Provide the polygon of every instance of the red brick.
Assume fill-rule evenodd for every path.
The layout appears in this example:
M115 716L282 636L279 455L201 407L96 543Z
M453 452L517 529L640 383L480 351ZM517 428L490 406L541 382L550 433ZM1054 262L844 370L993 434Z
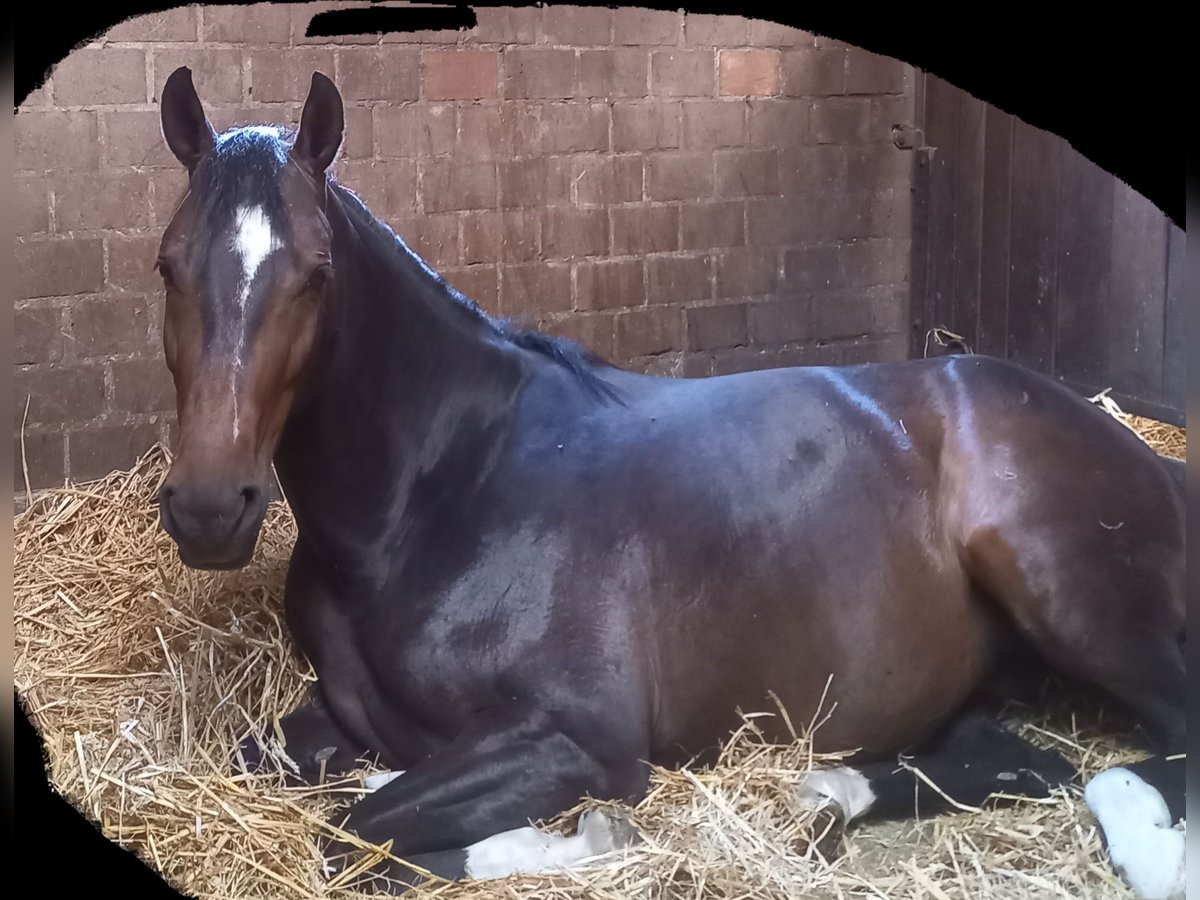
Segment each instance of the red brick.
M809 129L809 105L807 101L778 99L774 100L755 100L750 102L749 120L750 126L750 143L757 146L790 147L807 142Z
M490 99L498 97L499 71L497 51L489 50L425 50L422 54L424 96L428 99L439 100L464 99Z
M707 50L674 50L670 51L657 51L652 54L650 79L652 95L663 97L689 97L712 96L715 90L714 52Z
M814 336L812 306L809 298L794 296L785 299L751 304L749 308L749 332L752 343L756 345L774 345L807 340Z
M566 99L571 97L577 85L575 51L554 49L521 49L507 50L502 56L503 82L503 96L507 99Z
M240 103L233 105L220 105L206 106L210 123L219 134L231 129L254 125L294 126L298 121L302 106L297 103L256 104L252 106Z
M645 305L646 297L644 265L641 259L629 260L587 260L576 264L577 309L607 309Z
M555 45L593 46L610 44L611 39L613 10L601 7L563 6L547 6L542 13L542 31L544 43Z
M393 230L399 235L409 248L432 267L437 268L456 265L460 259L459 227L458 216L451 214L427 214L408 219L398 219Z
M570 175L570 159L565 157L538 157L530 159L499 163L500 195L499 202L501 207L537 207L569 203L571 194Z
M498 272L495 263L443 270L441 275L457 290L476 303L485 310L494 313L498 311Z
M153 268L162 238L158 235L146 236L125 236L111 235L106 238L108 249L108 264L107 287L112 290L159 294L162 290L162 278ZM72 243L78 245L86 243L100 245L99 241L83 241L76 239ZM83 290L97 290L94 286ZM103 268L101 264L99 268L102 274Z
M425 162L421 172L421 191L425 210L431 212L487 208L495 208L497 201L497 173L495 163L458 163L449 159L433 159Z
M692 152L662 152L647 157L645 183L646 197L651 200L668 200L693 199L711 196L713 191L713 167L711 154Z
M155 111L135 111L120 110L105 113L103 117L106 136L103 149L104 163L109 166L126 167L161 167L183 169L167 146L162 134L159 113Z
M419 99L421 82L420 55L417 50L405 47L351 47L337 50L338 87L346 100L382 100L394 103Z
M48 80L28 93L18 104L18 112L22 112L37 109L43 109L52 106L50 91L50 80Z
M744 211L741 202L715 202L711 203L688 203L681 207L681 249L694 250L741 246L745 244Z
M868 142L893 142L893 128L900 126L912 127L915 116L913 95L906 95L875 97L870 99L870 120Z
M678 148L680 144L681 120L681 108L679 104L647 102L639 103L617 101L612 106L612 132L613 150L617 152L636 150Z
M223 43L268 44L288 44L290 40L290 14L286 6L269 3L258 3L241 6L220 6L204 7L203 40L207 42Z
M835 244L824 244L791 250L785 254L784 269L784 278L788 289L807 291L834 288L841 288L847 284L843 248Z
M390 43L428 45L441 44L450 45L457 44L469 37L470 32L465 29L443 29L434 30L396 31L356 36L348 34L342 38L344 43L360 43L371 44L381 40L385 45Z
M818 296L813 307L813 326L815 336L822 339L833 339L868 335L872 329L873 311L872 303L860 296L842 294L837 296L826 298Z
M846 89L847 94L893 94L904 93L908 87L908 66L899 60L857 48L847 50Z
M41 170L61 168L96 169L99 163L99 144L97 130L97 114L92 111L72 111L21 112L14 117L14 145L16 170Z
M106 426L68 433L68 450L70 462L70 479L76 483L89 481L106 477L114 471L123 471L128 469L159 440L159 430L155 424Z
M780 79L778 50L721 50L719 54L719 91L722 96L772 96L779 92Z
M846 87L845 51L838 49L822 49L810 48L783 53L782 61L782 93L788 96L819 96L843 94Z
M679 308L668 307L635 310L618 314L615 318L615 349L617 358L627 358L647 356L683 349L684 337L683 317Z
M710 299L713 293L710 258L706 256L653 256L647 259L647 295L649 303L677 303Z
M847 148L835 144L817 146L788 148L780 153L781 188L784 194L801 194L821 192L835 194L849 189L847 178Z
M13 364L24 365L54 362L62 357L65 340L62 327L62 311L60 307L46 306L27 306L13 310Z
M688 345L690 350L713 350L745 345L749 342L747 305L743 304L703 307L693 307L686 310Z
M24 492L28 486L31 491L62 486L65 474L65 440L62 434L57 432L26 433L24 437L24 466L22 452L22 441L19 435L14 437L14 492ZM26 465L28 469L28 485L25 478Z
M111 367L114 384L114 408L118 411L136 413L164 412L174 410L176 405L176 393L171 374L161 358L114 362Z
M158 101L167 78L180 66L187 66L191 68L196 89L206 107L214 104L239 102L242 98L242 51L233 49L172 49L157 49L153 56L154 79L153 101Z
M771 21L757 18L750 20L749 36L747 43L754 46L789 47L800 47L814 45L814 36L807 32Z
M454 107L448 104L432 104L418 103L399 106L379 106L374 109L374 130L379 157L394 157L432 156L450 152L455 145L456 129Z
M775 251L753 249L743 250L738 249L721 253L716 260L716 294L718 298L757 297L773 293L778 287L778 264Z
M614 19L613 43L619 45L644 45L667 46L677 44L680 36L681 22L679 12L631 7L622 7L617 10Z
M536 154L540 149L540 110L525 104L505 103L498 105L465 105L458 108L458 137L457 152L462 158L488 160L507 160Z
M328 49L306 48L292 48L287 50L254 49L250 54L250 78L249 95L254 101L263 102L302 101L307 97L311 84L312 72L319 71L332 78L335 70L333 51ZM344 83L338 83L343 92L346 88Z
M506 317L522 313L567 311L572 308L570 265L536 262L522 265L501 265L500 273L499 312Z
M815 224L811 211L791 197L753 198L747 201L748 225L748 243L752 246L764 248L803 243L817 237Z
M187 182L186 172L181 168L177 170L155 170L149 173L151 196L150 202L156 228L160 229L166 226L173 216L186 188Z
M643 167L641 156L619 156L606 155L602 156L572 156L572 182L576 188L576 202L580 205L604 205L637 201L643 199Z
M610 209L613 254L641 256L648 253L673 251L679 248L679 208L673 205L665 206L634 205L626 207L614 207Z
M80 358L91 358L142 353L153 347L152 319L144 299L115 296L79 301L70 308L71 330L75 355Z
M14 245L14 259L16 271L16 291L19 298L62 296L96 291L101 287L104 277L103 245L99 239L67 239L32 241L17 240Z
M697 378L708 377L712 376L713 355L706 353L689 353L684 357L683 364L682 378Z
M877 143L846 149L847 180L855 189L872 190L891 188L909 188L912 180L913 154L909 151L901 150L890 144Z
M74 51L53 70L54 94L57 105L64 106L128 103L144 103L147 99L145 56L143 50L106 47L102 49L79 49Z
M741 16L726 15L694 14L687 12L684 17L685 43L689 46L743 46L748 43L749 23L747 19Z
M105 404L104 371L98 366L14 370L14 429L19 430L24 417L27 426L46 425L88 421L102 414Z
M366 160L340 163L338 167L338 180L360 197L374 214L389 220L414 216L419 210L418 179L416 162L412 160L391 160L384 162Z
M746 139L747 104L740 100L705 100L683 100L683 145L693 149L742 146Z
M582 50L578 57L577 76L578 82L574 92L577 96L587 98L604 98L625 97L642 98L648 95L649 56L645 51L629 49Z
M541 219L537 210L514 209L510 210L483 210L464 214L462 220L463 262L467 264L489 262L527 262L535 259L539 256Z
M480 6L472 8L475 13L477 21L476 27L470 33L471 40L478 43L531 44L536 39L537 23L541 10L534 7L502 8Z
M118 170L106 170L99 174L61 176L55 183L55 211L56 229L59 233L91 229L142 229L151 225L151 208L149 200L149 179L145 174Z
M197 26L197 6L183 6L164 11L132 17L111 28L103 37L109 41L150 42L156 43L171 42L194 42L198 37Z
M352 106L344 108L345 127L343 144L339 155L344 159L366 159L374 156L373 113L371 107L357 107Z
M15 177L15 230L17 235L23 236L46 232L49 228L49 217L50 201L46 177L38 175L24 175Z
M861 144L871 140L871 101L866 98L830 98L817 101L812 109L812 140L819 144Z
M780 190L778 150L733 150L729 151L718 151L715 155L715 185L717 197L734 197L778 194Z
M614 336L613 315L608 313L576 314L542 323L542 330L550 334L562 336L574 341L603 359L611 359L614 354Z
M542 130L541 151L548 153L586 151L606 151L609 147L609 106L605 103L553 103L545 105L541 113Z
M551 207L543 210L542 237L542 251L548 259L572 259L577 257L606 254L609 244L609 227L607 211L603 209L578 209L570 207Z

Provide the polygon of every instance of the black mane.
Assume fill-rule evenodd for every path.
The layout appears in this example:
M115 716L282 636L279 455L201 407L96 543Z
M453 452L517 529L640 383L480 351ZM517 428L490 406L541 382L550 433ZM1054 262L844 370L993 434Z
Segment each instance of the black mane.
M599 399L621 402L616 390L593 371L593 367L613 368L612 364L574 340L523 326L511 319L492 317L467 296L456 289L414 252L393 229L372 213L363 200L353 191L340 183L331 175L330 182L338 197L349 202L350 211L358 214L354 217L380 240L381 244L417 264L448 300L479 321L495 335L522 349L547 357L568 371L593 395Z

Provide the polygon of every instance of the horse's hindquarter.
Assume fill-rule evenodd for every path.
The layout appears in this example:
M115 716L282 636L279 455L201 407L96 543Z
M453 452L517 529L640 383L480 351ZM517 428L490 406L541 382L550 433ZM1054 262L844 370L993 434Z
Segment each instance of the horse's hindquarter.
M793 369L695 381L628 380L626 405L595 413L582 426L562 430L551 454L531 444L518 457L535 477L520 480L527 493L552 498L554 529L570 535L572 565L560 572L556 602L581 619L603 609L633 633L631 668L650 681L655 750L693 753L721 739L737 722L736 711L773 710L769 691L780 697L794 721L806 723L815 715L830 676L825 708L837 707L817 734L819 746L891 748L918 735L953 708L973 686L986 662L989 624L973 603L955 552L938 528L937 438L910 433L929 415L915 410L907 426L904 409L885 409L846 380L848 372ZM620 578L596 596L597 573Z

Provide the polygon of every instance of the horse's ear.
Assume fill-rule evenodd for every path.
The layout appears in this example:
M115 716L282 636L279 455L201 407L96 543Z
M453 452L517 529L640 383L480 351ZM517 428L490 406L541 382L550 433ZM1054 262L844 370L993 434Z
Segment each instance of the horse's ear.
M311 175L322 177L334 160L342 144L344 128L344 110L341 96L336 87L330 79L319 72L313 72L309 93L302 112L300 126L292 151L293 156Z
M162 88L160 107L162 133L168 146L176 157L190 172L204 156L212 150L216 135L207 119L193 83L191 71L187 66L176 69L169 77Z

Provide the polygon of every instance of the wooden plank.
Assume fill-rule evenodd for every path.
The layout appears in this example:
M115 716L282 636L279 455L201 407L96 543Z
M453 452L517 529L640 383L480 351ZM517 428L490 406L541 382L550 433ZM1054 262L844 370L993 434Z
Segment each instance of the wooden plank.
M1053 371L1054 332L1054 307L1056 296L1057 230L1059 165L1063 141L1052 134L1030 126L1018 119L1014 121L1010 239L1010 266L1008 332L1008 354L1010 358L1037 371L1048 374Z
M1110 312L1113 182L1112 176L1067 145L1062 152L1057 270L1057 345L1055 349L1055 375L1069 380L1086 384L1104 384L1108 326Z
M929 124L928 142L936 148L931 168L930 203L930 239L932 248L930 289L932 296L933 319L931 326L953 328L953 281L955 252L955 217L954 196L956 185L956 140L962 92L946 82L931 77L927 84L927 104Z
M984 124L984 166L982 174L982 205L979 310L977 352L1003 357L1007 355L1010 214L1013 117L989 105L986 109Z
M984 112L986 104L964 93L960 99L956 148L955 223L952 308L952 329L964 337L971 348L978 347L980 300L980 272L983 193L984 141Z
M1152 203L1122 182L1114 180L1114 194L1111 254L1112 262L1112 297L1107 346L1107 379L1114 390L1160 403L1163 393L1163 355L1165 312L1167 245L1167 219Z
M909 356L920 359L924 351L925 336L933 316L931 301L930 277L932 258L932 249L930 228L931 172L933 153L927 145L927 123L926 83L930 76L919 71L916 76L915 99L916 116L921 140L914 150L913 203L910 260L910 308L911 326Z
M1184 231L1172 224L1168 224L1167 282L1165 304L1164 370L1162 404L1176 411L1178 418L1182 420L1187 403L1186 344L1187 325L1185 307L1185 279L1186 237Z

